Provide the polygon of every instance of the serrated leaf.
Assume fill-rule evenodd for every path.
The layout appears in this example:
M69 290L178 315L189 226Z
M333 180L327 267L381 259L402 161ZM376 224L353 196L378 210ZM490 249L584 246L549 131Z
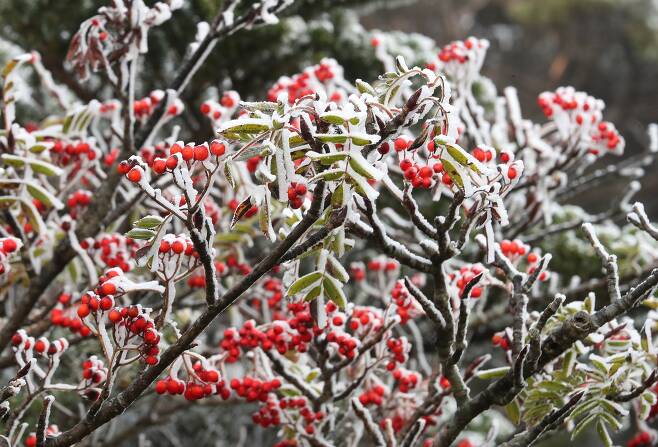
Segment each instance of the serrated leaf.
M320 280L323 276L322 272L316 271L305 275L296 280L290 287L287 292L287 296L292 296L310 287Z
M580 421L578 423L574 429L572 433L571 440L575 439L578 435L592 423L596 420L597 420L599 416L595 413L596 414L591 414Z
M241 101L240 106L244 109L250 111L259 111L269 113L271 113L275 111L277 107L277 102L269 102L265 101L259 102L249 102Z
M349 136L351 140L353 145L360 146L365 146L379 142L380 138L378 135L372 135L363 133L365 134L352 134Z
M269 196L269 190L265 197L259 209L259 226L262 233L273 243L276 239L276 235L273 229L271 221L271 214Z
M232 171L232 166L231 164L228 160L224 165L223 171L226 179L232 189L236 189L236 185L235 178Z

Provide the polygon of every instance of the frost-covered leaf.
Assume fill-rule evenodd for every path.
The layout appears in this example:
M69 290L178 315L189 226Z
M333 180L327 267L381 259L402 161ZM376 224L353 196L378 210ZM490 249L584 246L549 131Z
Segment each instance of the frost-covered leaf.
M315 271L301 277L292 284L289 288L287 292L287 296L292 296L312 286L321 280L323 276L322 272Z

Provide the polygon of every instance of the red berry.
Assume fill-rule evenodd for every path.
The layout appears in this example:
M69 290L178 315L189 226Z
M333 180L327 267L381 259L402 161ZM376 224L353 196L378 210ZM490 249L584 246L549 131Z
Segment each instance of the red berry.
M209 148L204 145L199 145L194 148L194 159L199 161L203 161L207 159L209 155L209 150L207 149Z
M118 172L122 175L124 175L130 171L131 167L131 166L128 162L128 161L123 160L125 161L120 162L117 168Z
M2 247L3 251L7 253L11 253L15 251L17 248L17 244L15 240L10 238L8 238L3 241Z
M112 309L108 315L108 319L113 323L117 323L118 322L122 319L121 312L116 309Z
M516 178L518 173L517 172L516 168L514 166L510 166L508 170L508 176L511 180L512 179Z
M135 167L134 167L128 172L127 176L130 181L134 183L138 183L141 180L142 176L141 168Z
M173 253L179 254L183 253L185 249L185 246L181 241L177 240L171 244L171 249L175 252Z
M160 175L161 174L162 174L166 171L167 167L167 161L164 159L160 158L156 158L153 162L152 167L153 171Z
M213 155L218 156L222 156L225 152L225 145L217 140L215 140L211 143L210 147L210 151Z
M87 304L82 304L78 307L77 311L77 315L81 318L84 318L89 315L91 311L89 305Z
M101 285L100 290L101 294L104 295L111 295L115 294L117 289L114 283L106 282Z

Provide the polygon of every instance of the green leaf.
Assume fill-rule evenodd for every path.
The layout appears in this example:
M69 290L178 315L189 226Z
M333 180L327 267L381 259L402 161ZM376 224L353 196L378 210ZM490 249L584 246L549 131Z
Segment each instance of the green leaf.
M322 287L320 286L316 286L309 291L304 298L305 303L306 302L311 302L317 298L319 297L322 292Z
M325 275L323 282L323 284L327 297L332 301L342 310L344 309L347 304L347 300L342 289L342 284L336 279L329 275Z
M46 205L46 206L50 206L56 209L60 209L64 208L64 204L57 198L52 194L42 187L35 183L31 182L26 184L27 190L32 197L40 201Z
M308 151L306 154L311 160L319 162L323 165L329 166L339 161L344 160L349 157L350 154L347 152L339 152L324 154L320 154L316 152L312 151Z
M343 116L339 113L332 111L328 111L330 112L325 112L320 115L320 119L328 123L336 125L344 125L346 121Z
M374 88L368 83L359 79L357 79L355 83L358 91L361 93L367 93L376 96L376 92Z
M450 144L445 145L447 151L452 157L455 161L463 166L467 167L476 172L481 174L481 171L478 165L480 163L472 155L468 154L465 150L458 146Z
M311 382L320 375L320 370L319 368L315 368L309 372L305 378L305 381L309 383Z
M317 182L319 180L332 181L336 181L342 178L345 174L345 170L341 168L335 169L330 169L317 174L309 181L313 182Z
M513 424L518 425L520 421L520 415L521 417L520 408L516 398L505 407L509 419L510 419Z
M456 168L451 162L447 160L442 158L441 160L445 171L447 172L452 180L459 188L463 190L464 184L463 180L460 173Z
M353 170L365 177L372 180L377 180L382 179L383 173L370 164L360 153L355 152L350 155L349 163Z
M152 238L156 235L155 231L149 229L139 228L134 228L124 234L125 236L133 239L140 240L148 240Z
M165 221L162 217L154 215L150 215L144 217L137 221L133 223L134 227L145 229L153 229L158 227Z
M63 170L56 166L44 161L17 156L9 154L3 154L2 159L5 163L17 167L23 167L28 164L34 172L50 176L60 176L63 174Z
M348 135L344 134L315 134L313 137L325 143L344 144L348 141Z
M344 206L344 191L345 185L342 181L334 190L331 197L331 204L333 208L339 208Z
M496 379L507 375L511 368L508 366L502 367L485 370L479 370L476 374L477 377L484 380Z
M267 120L256 118L239 118L241 119L232 120L225 123L219 129L218 133L222 134L226 133L247 134L255 134L264 132L270 129L270 126Z
M599 420L597 423L597 430L599 437L603 443L605 447L612 447L613 445L612 441L605 426L603 422Z
M323 274L318 271L307 274L301 277L292 284L288 290L287 293L288 296L292 296L308 288L317 282L322 278Z

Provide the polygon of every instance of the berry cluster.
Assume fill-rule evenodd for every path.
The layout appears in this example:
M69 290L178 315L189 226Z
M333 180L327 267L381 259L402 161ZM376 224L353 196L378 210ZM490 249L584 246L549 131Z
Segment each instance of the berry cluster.
M299 418L303 419L305 425L304 430L307 434L312 435L315 431L314 423L322 421L325 417L325 413L321 411L314 412L309 406L308 401L304 398L288 398L279 400L279 408L287 412L287 413L291 418L294 416L293 412L297 412Z
M466 287L475 276L485 271L484 267L480 263L476 264L467 264L461 267L458 271L452 272L449 275L450 284L456 288L459 298L463 295ZM478 286L474 286L470 292L470 297L476 299L482 296L482 287Z
M652 437L650 433L645 431L643 431L638 433L632 438L627 442L627 447L650 447L654 445Z
M156 393L161 394L167 393L172 395L183 394L184 398L189 401L197 400L215 394L220 394L224 400L230 398L230 392L225 386L224 382L220 380L220 376L218 371L214 369L204 369L201 362L197 362L193 365L194 377L186 383L180 380L170 377L157 381L155 387Z
M519 263L524 257L528 264L527 271L528 274L533 274L537 268L540 257L536 251L532 251L532 248L528 245L517 239L515 240L504 240L500 242L500 247L503 254L514 263ZM542 271L537 278L541 281L545 281L549 278L550 274L548 271Z
M392 259L388 259L381 257L368 261L367 266L369 271L377 272L381 271L390 272L396 272L399 268L398 262Z
M268 101L276 101L280 93L285 91L288 95L288 100L291 105L298 99L304 96L311 95L320 91L324 92L331 101L339 102L347 98L347 94L338 86L332 81L336 78L342 79L342 69L334 59L323 59L320 64L307 68L303 72L292 77L283 77L278 80L273 87L268 90Z
M92 195L90 191L84 190L78 190L70 195L67 201L67 205L69 209L69 213L73 219L77 218L79 212L85 209L91 202Z
M409 370L403 368L399 368L393 371L393 378L397 381L399 389L401 392L405 393L413 389L418 385L420 378L419 373Z
M504 350L507 351L511 349L511 336L505 330L500 332L496 333L492 336L492 343L494 346L498 346Z
M87 387L97 385L105 381L107 377L108 371L105 367L103 361L99 359L95 356L91 356L88 360L85 360L82 364L83 371L82 376L84 380L84 386Z
M141 340L139 347L140 356L148 365L154 365L158 363L158 356L160 352L158 346L161 336L155 328L154 322L150 317L145 309L138 305L120 308L116 307L107 312L107 318L114 326L114 330L121 330L126 332L126 341L130 340L136 337Z
M206 278L205 274L202 270L197 273L192 274L188 279L187 283L189 287L194 288L204 289L206 286ZM215 267L218 276L221 276L225 274L227 270L226 264L220 261L214 261Z
M170 234L165 234L162 238L158 250L162 256L178 256L182 255L194 258L198 258L198 253L195 249L191 240L187 235L183 234L176 235Z
M371 405L381 406L383 402L383 398L386 391L384 387L380 385L377 385L365 390L360 394L358 398L361 404L366 405Z
M272 426L278 426L281 422L281 417L280 403L274 395L270 395L264 405L261 405L257 412L252 415L252 421L256 424L264 428Z
M135 258L139 246L134 240L119 233L113 233L109 234L102 234L98 236L96 240L88 238L80 242L81 247L89 252L89 254L99 260L107 267L111 268L118 267L124 272L131 271L135 266Z
M51 324L55 326L68 328L74 334L78 334L84 337L90 336L92 332L90 328L84 324L82 320L77 315L75 307L70 306L71 302L71 296L67 294L61 294L59 298L59 302L50 314L50 318Z
M277 378L269 380L260 380L246 375L242 380L235 378L230 381L230 388L235 391L238 396L246 399L247 401L252 402L257 401L266 402L270 393L275 391L281 387L281 380Z
M147 97L134 101L133 106L135 117L142 122L146 121L152 114L160 103L165 97L165 92L159 89L151 92ZM176 116L182 113L184 109L184 104L180 99L176 98L169 106L166 111L167 115L172 116Z
M399 165L405 179L410 182L414 188L420 188L429 189L438 182L440 182L448 186L452 185L452 180L448 174L443 171L443 165L440 161L436 162L431 165L422 165L415 163L410 158L406 158L400 161Z
M130 158L132 159L121 161L117 167L118 172L122 175L124 175L133 183L139 183L143 178L145 173L144 169L136 158Z
M384 321L384 316L382 310L374 307L354 306L349 322L349 327L353 332L362 331L363 333L374 332L378 332L383 327ZM327 303L327 311L330 312L335 305L333 302Z
M215 126L223 119L228 119L234 114L239 105L240 99L240 95L235 91L226 91L223 95L220 101L208 100L203 102L200 107L200 112L211 120Z
M307 193L307 188L305 184L292 182L289 187L287 192L288 196L289 203L292 209L296 209L300 208L304 204L304 199Z
M99 311L108 311L115 305L115 295L124 293L117 286L118 281L120 281L123 271L117 267L106 271L104 275L99 278L98 284L93 291L88 291L81 297L77 312L78 316L83 319L91 314Z
M52 146L49 152L51 156L51 160L58 165L65 167L71 165L80 165L87 161L93 161L98 157L99 153L98 149L94 148L93 145L88 142L81 140L67 142L59 139L54 141Z
M474 37L469 37L463 41L454 41L444 46L438 54L439 60L445 63L455 62L459 64L465 64L475 56L478 51L488 48L488 42L482 39L478 39Z
M577 91L572 87L560 87L554 92L543 92L538 97L538 102L546 117L552 119L558 127L563 138L568 138L576 131L581 138L583 145L588 146L588 153L595 155L602 155L609 151L618 154L623 153L625 143L613 124L609 122L602 121L602 115L605 105L603 101L595 98L583 92Z
M37 447L37 438L36 433L32 432L27 435L24 441L24 447ZM57 437L61 433L57 425L49 425L46 429L46 437L49 438Z
M400 318L400 323L405 324L412 318L418 315L419 312L416 301L411 297L406 287L402 281L397 281L391 292L391 296L396 306L396 312Z
M391 355L390 359L386 366L387 371L392 371L397 368L398 364L402 364L407 361L409 353L411 349L411 345L405 337L399 338L391 338L387 340L386 345Z
M337 351L340 356L345 357L351 360L355 358L358 352L358 347L360 344L359 340L349 334L339 331L330 331L327 335L327 340L329 343L337 346ZM334 319L333 324L337 323L336 319L343 319L339 316L335 316Z
M64 338L57 339L51 342L42 337L37 340L34 339L34 337L28 336L25 330L21 329L12 336L11 342L16 352L36 352L43 355L53 356L62 354L69 346L68 340Z

